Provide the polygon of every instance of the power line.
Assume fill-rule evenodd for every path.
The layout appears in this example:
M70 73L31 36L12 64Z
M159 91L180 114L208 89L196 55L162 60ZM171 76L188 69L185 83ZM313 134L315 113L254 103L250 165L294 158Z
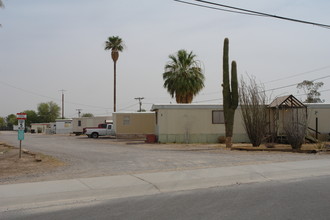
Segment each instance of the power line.
M46 98L57 101L60 101L60 99L55 98L39 94L40 93L36 93L22 88L14 86L14 85L7 83L3 81L0 81L0 83L12 88L25 92L25 93L29 93L34 95L37 96Z
M300 73L295 74L290 76L277 79L264 82L263 84L272 83L270 82L275 82L288 79L293 78L297 76L304 75L310 73L316 72L322 70L330 68L330 66L325 66L323 67L322 67L315 69Z
M227 11L233 13L237 13L241 14L244 13L248 15L259 16L270 17L283 20L300 23L318 26L319 27L330 29L330 25L313 22L302 20L286 17L274 15L269 14L261 12L251 10L240 8L227 5L216 3L208 1L200 0L194 0L194 1L203 3L209 5L214 5L220 7L232 9ZM174 1L186 4L193 5L201 7L205 7L204 5L194 4L190 2L179 0L174 0ZM219 8L210 7L208 8L219 10Z
M260 92L265 92L277 90L290 87L295 86L297 86L297 83L292 84L283 86L270 89L262 91ZM194 103L199 103L211 101L220 101L224 99L220 98L219 98L217 99L204 100L193 102ZM325 76L311 80L309 80L313 82L321 79L329 78L330 76L330 75L326 75L328 76ZM319 91L321 92L325 92L330 91L330 89L326 89L326 90Z
M195 103L200 103L214 101L220 101L224 99L222 98L218 98L216 99L203 100L192 102Z
M138 103L134 103L136 104L133 104L129 106L119 109L119 111L127 109L134 106L138 105Z
M180 0L173 0L181 3L182 3L191 5L196 6L212 9L222 11L235 13L247 15L262 16L264 15L260 15L251 13L242 12L231 10L223 9L210 6L203 5L189 2L184 1Z
M297 76L322 70L330 68L330 64L329 66L326 66L318 68L304 72L300 73L290 76L281 78L268 81L264 82L260 83L262 84L266 84L269 83L283 80L293 78ZM276 90L283 87L284 88L293 86L298 84L297 82L296 84L292 84L280 87L277 87L273 89L265 90L266 91ZM328 75L326 76L311 80L309 81L314 81L322 79L327 78L330 76ZM199 94L201 95L205 95L216 94L220 92L209 92L211 93Z
M9 87L22 91L26 93L45 98L56 101L61 101L61 99L55 98L48 96L43 95L32 91L21 88L18 87L3 81L0 81L0 83ZM84 106L93 108L104 109L109 109L111 108L101 106L97 106L85 104L68 101L65 101L65 103L70 104Z
M141 106L142 108L142 99L143 101L144 97L138 97L136 98L135 99L135 100L139 100L139 112L143 111L142 110Z
M295 86L298 84L296 83L294 84L292 84L288 85L275 88L266 90L262 92L272 91L285 88ZM322 79L329 78L330 76L330 75L328 75L323 77L322 77L311 80L308 80L313 82L314 82L314 81Z

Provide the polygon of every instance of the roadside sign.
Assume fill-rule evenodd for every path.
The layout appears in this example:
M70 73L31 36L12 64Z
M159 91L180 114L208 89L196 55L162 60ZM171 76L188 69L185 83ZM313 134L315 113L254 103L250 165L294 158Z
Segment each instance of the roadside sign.
M25 128L25 121L27 118L27 114L25 113L18 113L16 114L18 121L18 130L24 130Z
M24 140L24 130L18 130L18 140L20 141Z
M25 120L18 120L18 130L24 130L25 128Z
M25 113L17 113L16 115L18 120L26 120L27 116L27 114Z
M25 121L27 118L27 114L25 113L18 113L16 114L18 121L18 139L20 142L19 158L21 158L22 144L22 140L24 140L25 125Z

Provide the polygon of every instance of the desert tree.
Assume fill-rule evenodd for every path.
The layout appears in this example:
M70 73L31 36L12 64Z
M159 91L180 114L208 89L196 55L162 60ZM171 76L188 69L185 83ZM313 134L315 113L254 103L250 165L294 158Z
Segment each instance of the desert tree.
M18 124L18 122L17 118L15 114L9 114L6 118L7 128L11 129L9 130L13 129L13 126Z
M6 121L4 117L0 117L0 129L6 127Z
M291 116L286 121L284 125L284 129L287 140L290 145L291 145L292 149L297 150L301 149L301 147L305 140L307 129L307 119L306 114L301 114L301 113L297 108L296 110L292 109Z
M325 101L320 99L321 93L317 90L320 88L325 84L322 82L317 82L305 80L304 81L298 84L297 87L298 89L302 89L305 93L307 96L306 100L303 102L308 103L321 103Z
M41 122L39 119L38 113L36 111L32 110L26 110L23 112L27 114L27 117L25 121L25 125L26 127L30 127L32 123L36 123Z
M82 117L93 117L95 116L91 113L86 113L82 114Z
M241 111L244 127L253 146L259 146L262 142L266 135L267 131L267 97L263 85L257 83L255 77L248 76L245 80L242 76L240 80L239 92L239 96Z
M60 114L60 108L55 102L51 101L50 102L44 103L39 103L37 108L38 112L38 117L40 121L44 123L55 122L56 119L59 118Z
M204 87L204 79L205 79L200 63L196 58L196 56L192 51L188 53L186 50L180 50L175 54L169 55L169 60L165 67L165 71L163 74L164 86L170 94L171 96L176 98L176 103L191 103L194 96L198 94Z

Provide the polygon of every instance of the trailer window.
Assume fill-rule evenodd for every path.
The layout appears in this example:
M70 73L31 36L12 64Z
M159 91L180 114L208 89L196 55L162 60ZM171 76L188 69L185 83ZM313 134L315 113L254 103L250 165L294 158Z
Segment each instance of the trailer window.
M222 110L213 110L212 113L212 124L223 124L225 123L224 118L224 114Z
M123 125L129 125L130 123L130 116L124 116L123 121Z

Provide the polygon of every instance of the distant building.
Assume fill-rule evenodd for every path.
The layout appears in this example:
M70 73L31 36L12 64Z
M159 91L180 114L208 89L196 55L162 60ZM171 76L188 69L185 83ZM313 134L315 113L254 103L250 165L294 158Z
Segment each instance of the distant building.
M112 122L112 116L96 116L94 117L87 117L73 118L72 121L72 133L79 135L83 133L83 128L90 127L97 127L99 123L100 124L103 123Z
M55 129L55 133L58 134L68 134L72 133L72 119L56 119L55 125L56 123Z
M55 123L31 123L31 133L39 133L50 134L54 134L55 132Z

